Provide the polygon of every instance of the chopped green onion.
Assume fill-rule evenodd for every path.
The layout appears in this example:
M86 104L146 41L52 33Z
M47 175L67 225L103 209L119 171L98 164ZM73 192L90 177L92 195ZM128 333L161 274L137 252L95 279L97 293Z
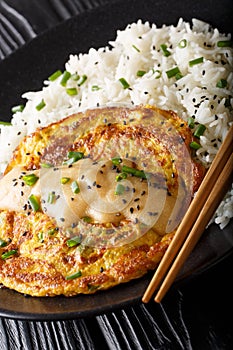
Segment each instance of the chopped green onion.
M93 91L97 91L101 89L98 85L93 85L91 89Z
M202 146L198 143L194 141L193 140L190 144L190 148L197 150Z
M71 73L67 71L64 71L63 75L62 76L62 80L61 78L60 84L64 87L66 86L67 82L70 78L71 77Z
M11 113L22 112L24 108L24 105L18 105L13 107L12 107L11 111L13 112Z
M42 99L40 103L36 106L37 111L39 111L43 109L46 105L44 99Z
M39 232L38 234L38 238L41 244L42 243L44 242L44 239L43 232Z
M82 220L87 223L89 223L93 220L88 216L84 216L83 218L82 216Z
M77 92L77 88L67 88L66 91L67 94L71 96L73 96L77 95L78 91Z
M178 80L184 77L183 76L181 73L177 73L175 76L176 80Z
M187 40L186 39L182 39L178 44L178 47L181 48L185 48L187 45Z
M159 74L155 76L155 79L159 79L161 77L162 73L160 70L156 70L153 72Z
M69 152L68 153L68 158L71 159L75 159L75 161L82 159L84 157L84 153L83 152L71 151Z
M118 164L122 163L122 159L119 157L114 157L116 158L112 158L112 163L115 165L120 165Z
M75 273L65 277L66 280L72 280L82 276L82 272L80 271L79 271Z
M0 246L1 248L7 246L7 242L3 240L0 238Z
M194 118L190 117L188 119L188 125L190 129L193 129L195 125L194 122Z
M0 125L11 126L12 124L10 122L0 121Z
M68 240L67 241L66 243L68 247L73 247L81 243L81 236L76 236Z
M67 157L68 155L68 160L63 163L65 165L70 165L76 162L81 159L83 159L84 155L84 153L80 152L73 151L69 151Z
M123 194L125 190L125 186L121 185L123 184L118 183L116 187L115 194L116 195L122 195Z
M86 80L87 80L87 76L86 75L82 75L84 76L81 76L78 82L78 86L79 86L83 85Z
M140 52L140 50L137 46L133 45L131 46L138 52Z
M53 235L57 230L57 228L53 228L51 229L46 233L49 235Z
M142 70L138 70L136 74L138 77L141 77L146 74L146 71Z
M47 200L47 203L52 204L55 202L56 197L54 192L49 192Z
M5 260L9 258L17 253L17 250L11 250L9 251L8 251L2 254L1 257L4 261Z
M167 57L171 55L171 52L167 49L167 45L165 44L161 44L160 47L162 51L164 56Z
M55 81L58 77L62 75L62 74L61 70L59 70L55 71L52 75L49 76L48 80L53 81Z
M200 135L201 137L206 129L205 125L201 124L200 123L194 133L194 136L198 138L200 138Z
M22 178L22 180L27 184L25 185L32 186L38 181L39 177L34 174L27 174L29 175L24 175Z
M35 195L31 194L33 195L30 195L28 199L31 206L34 212L37 212L40 208L40 203L38 199Z
M122 167L122 171L125 173L130 174L143 179L146 179L146 173L145 175L144 171L133 168L123 165Z
M181 73L178 67L175 67L171 69L167 71L166 70L167 77L170 78L175 77L176 75Z
M65 184L69 182L70 180L70 178L66 177L62 177L60 181L61 184Z
M130 87L129 83L124 79L126 78L120 78L119 80L122 85L124 89L126 89Z
M200 57L189 61L189 66L192 67L195 65L202 63L203 63L204 59L203 57Z
M221 88L225 88L227 85L227 80L223 79L221 79L217 82L216 87Z
M78 194L80 191L79 185L78 185L77 181L73 181L71 184L71 188L74 194Z
M227 41L218 41L217 44L218 47L232 47L233 45L233 41L229 40L225 40Z
M116 176L116 181L118 182L122 180L127 178L127 174L125 173L121 173Z
M53 166L51 164L47 163L42 163L40 164L42 168L50 168Z

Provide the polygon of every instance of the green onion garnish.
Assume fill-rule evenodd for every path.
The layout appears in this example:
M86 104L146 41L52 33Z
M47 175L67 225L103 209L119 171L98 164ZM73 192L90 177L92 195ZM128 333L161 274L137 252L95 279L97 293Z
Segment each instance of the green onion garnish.
M126 89L130 87L129 83L127 82L125 78L120 78L119 80L122 85L124 89Z
M80 271L79 271L75 273L65 277L66 280L72 280L82 276L82 272Z
M216 87L221 88L225 88L227 85L227 80L223 79L221 79L217 82Z
M133 175L134 176L144 179L146 179L146 173L145 175L144 171L133 168L123 165L122 168L122 172Z
M0 238L0 246L1 248L7 246L7 242L3 240Z
M65 184L69 182L70 180L70 178L66 177L62 177L60 181L60 183L64 185Z
M13 106L11 110L13 112L11 113L22 112L24 108L24 105L16 105L18 106Z
M46 233L49 235L53 235L57 230L57 228L53 228L51 229Z
M55 202L56 197L54 192L49 192L47 200L47 203L52 204Z
M78 91L77 92L77 88L67 88L66 91L67 94L71 96L73 96L77 95Z
M232 47L233 45L233 41L229 40L225 40L227 41L218 41L217 44L218 47Z
M40 103L36 106L37 111L39 111L43 109L46 105L44 99L42 99Z
M78 82L78 86L79 86L83 85L86 80L87 80L87 76L86 75L82 75L84 76L81 76Z
M91 89L93 91L97 91L101 89L98 85L93 85Z
M138 70L136 74L138 77L141 77L146 74L146 71L142 70Z
M52 75L49 76L48 80L53 81L55 81L58 77L62 75L62 74L61 70L59 70L55 71Z
M198 143L194 141L193 140L190 144L190 148L197 150L202 146Z
M118 195L122 195L123 194L125 190L125 186L121 185L123 184L118 183L116 187L115 193L113 194Z
M140 50L137 46L133 45L131 46L138 52L140 52Z
M44 242L44 239L43 232L39 232L38 234L38 238L41 244L42 243Z
M87 223L89 223L93 220L88 216L84 216L83 218L82 216L82 220Z
M200 138L200 135L201 137L206 129L205 125L201 124L200 123L194 133L194 136L198 138Z
M204 59L203 57L200 57L189 61L189 66L192 67L195 65L202 63Z
M11 126L12 124L10 122L0 121L0 125Z
M84 155L85 154L81 152L71 151L67 153L68 160L62 163L65 165L70 165L76 162L81 159L83 159Z
M63 75L62 76L62 80L61 78L60 84L65 87L67 83L67 82L70 78L71 77L71 73L67 71L64 71Z
M116 181L118 182L122 180L127 178L127 174L125 173L121 173L116 176Z
M17 253L17 250L11 250L9 251L8 251L2 254L1 257L4 261L5 260L9 258Z
M76 236L68 240L67 241L66 243L68 247L73 247L81 243L81 236Z
M118 164L122 163L122 159L119 157L114 157L116 158L112 158L112 163L115 165L120 165Z
M38 181L39 177L34 174L27 174L29 175L24 175L22 178L22 180L27 184L25 185L32 186Z
M178 74L182 74L181 73L178 67L175 67L171 69L167 71L166 70L167 77L170 78L174 77Z
M74 194L78 194L80 191L79 185L78 185L77 181L73 181L71 184L71 188Z
M187 40L186 39L182 39L178 44L178 47L181 48L185 48L187 45Z
M40 208L40 204L39 200L36 196L32 194L32 195L29 196L28 200L34 212L37 212Z
M171 55L171 52L167 49L167 45L165 44L161 44L160 47L162 51L164 56L167 57Z
M156 74L155 79L159 79L161 77L162 73L160 70L156 70L152 73L157 73L157 76Z
M84 153L83 152L71 151L69 152L68 153L68 158L70 159L74 159L75 162L83 158L84 157Z
M184 76L180 73L177 73L175 76L176 80L178 80L182 78Z
M194 119L191 117L189 117L188 120L188 125L190 129L193 129L195 125L194 123Z

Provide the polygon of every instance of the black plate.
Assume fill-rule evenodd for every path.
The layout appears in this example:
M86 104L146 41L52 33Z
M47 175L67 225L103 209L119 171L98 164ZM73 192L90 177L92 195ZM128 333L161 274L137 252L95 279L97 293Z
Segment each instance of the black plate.
M221 31L226 33L231 32L231 25L232 21L230 17L232 6L231 0L222 0L213 4L212 0L183 1L163 0L123 0L111 5L96 9L79 16L74 17L38 37L9 57L0 64L0 75L1 79L0 94L0 120L9 120L11 106L24 102L20 97L23 92L31 90L40 90L44 79L57 69L63 69L70 53L88 52L89 47L96 48L107 45L109 41L115 39L117 29L124 29L128 23L133 22L139 19L155 23L159 26L163 24L176 24L179 18L189 21L194 17L209 22ZM16 292L4 288L0 290L0 316L18 319L37 320L54 320L71 319L98 314L131 304L139 302L147 286L152 274L151 273L142 278L106 291L89 296L84 295L68 298L63 297L47 298L26 297ZM216 225L211 225L205 232L202 238L186 263L179 276L176 283L195 275L212 266L233 250L233 220L222 232Z

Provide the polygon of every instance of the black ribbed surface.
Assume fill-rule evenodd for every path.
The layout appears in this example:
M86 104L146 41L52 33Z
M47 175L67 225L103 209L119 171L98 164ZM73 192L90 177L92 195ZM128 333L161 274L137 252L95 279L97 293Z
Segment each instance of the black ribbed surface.
M172 289L165 298L161 305L151 302L147 305L140 304L110 313L88 318L68 321L32 322L0 318L0 350L50 350L60 349L65 350L76 349L141 350L153 349L166 350L185 349L210 350L232 350L233 339L231 323L232 313L232 301L233 289L230 275L233 261L232 255L208 271L183 285L178 289ZM112 1L105 0L0 0L0 61L40 33L52 27L75 14L83 13L88 10Z

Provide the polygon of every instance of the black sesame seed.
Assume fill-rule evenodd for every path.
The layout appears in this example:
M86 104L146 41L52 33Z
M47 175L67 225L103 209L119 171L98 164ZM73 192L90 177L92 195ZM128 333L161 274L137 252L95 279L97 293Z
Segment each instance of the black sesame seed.
M130 213L133 214L134 210L134 208L132 206L130 209Z

